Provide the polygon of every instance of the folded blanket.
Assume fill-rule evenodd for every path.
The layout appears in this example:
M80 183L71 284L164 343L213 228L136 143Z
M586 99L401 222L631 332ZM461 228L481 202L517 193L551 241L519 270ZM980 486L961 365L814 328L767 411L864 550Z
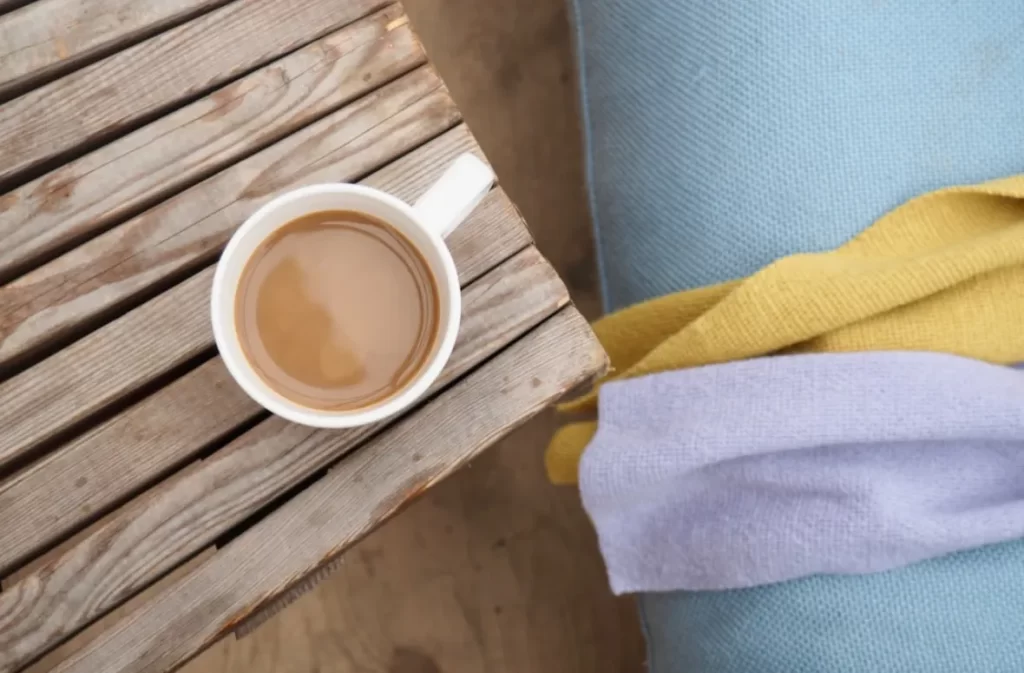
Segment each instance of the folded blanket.
M1024 315L1024 175L976 186L945 189L919 197L892 211L852 241L833 252L785 257L746 279L650 300L597 321L595 331L610 354L614 369L611 380L700 365L720 363L779 352L891 350L913 350L947 352L997 363L1024 361L1024 342L1019 333ZM575 482L580 453L596 427L592 423L569 426L554 436L546 457L549 477L558 484ZM596 391L562 408L569 410L593 409L596 405Z
M852 576L819 576L756 588L716 592L679 592L646 594L639 599L649 644L649 669L661 673L1019 673L1024 670L1024 640L1021 633L1024 610L1024 541L1015 541L950 555L886 573Z
M584 505L596 528L614 592L730 589L766 584L823 573L857 574L884 571L956 551L1024 537L1024 374L1016 369L938 353L884 352L770 357L664 373L608 384L601 392L601 424L580 465L580 487Z

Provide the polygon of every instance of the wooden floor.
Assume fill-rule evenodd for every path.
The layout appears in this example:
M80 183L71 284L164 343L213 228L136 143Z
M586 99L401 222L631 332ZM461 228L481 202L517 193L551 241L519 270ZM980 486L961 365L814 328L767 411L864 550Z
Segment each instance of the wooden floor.
M550 413L526 425L352 549L338 570L315 589L242 640L224 640L184 667L188 673L477 673L629 673L643 670L643 648L631 602L610 596L593 535L574 490L549 486L542 475L542 449L554 426ZM593 318L600 308L584 196L569 28L563 0L406 0L405 5L427 49L513 200L525 215L539 246L560 271L581 310Z

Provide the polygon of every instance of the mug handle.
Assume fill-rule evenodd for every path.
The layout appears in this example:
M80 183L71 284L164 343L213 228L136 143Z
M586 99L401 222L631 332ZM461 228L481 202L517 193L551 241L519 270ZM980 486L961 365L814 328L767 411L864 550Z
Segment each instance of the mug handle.
M422 222L441 236L445 237L458 226L481 201L494 183L495 177L489 166L473 154L466 153L459 156L437 181L416 201L413 207Z

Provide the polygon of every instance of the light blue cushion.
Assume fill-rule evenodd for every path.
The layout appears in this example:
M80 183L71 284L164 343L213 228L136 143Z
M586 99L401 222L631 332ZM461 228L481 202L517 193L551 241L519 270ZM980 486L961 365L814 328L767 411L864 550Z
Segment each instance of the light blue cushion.
M1017 541L963 552L885 573L856 576L820 576L757 588L718 592L648 594L639 598L649 645L650 673L1021 673L1024 669L1024 542Z
M953 184L971 183L1024 171L1024 0L727 0L572 0L577 30L591 203L605 303L611 310L659 295L747 275L785 254L836 248L895 206L920 193ZM878 575L816 578L735 592L650 594L639 597L649 640L651 673L1019 673L1024 671L1024 541L972 551Z
M951 184L975 182L1024 171L1024 2L1020 0L722 0L575 0L592 202L606 305L614 309L654 296L747 275L785 254L836 248L894 206L917 194Z

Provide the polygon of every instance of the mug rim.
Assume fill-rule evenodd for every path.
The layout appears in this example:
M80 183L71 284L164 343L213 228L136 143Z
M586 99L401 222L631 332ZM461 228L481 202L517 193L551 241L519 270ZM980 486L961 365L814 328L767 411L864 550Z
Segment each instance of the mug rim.
M420 399L439 376L451 356L458 333L461 315L461 290L455 265L449 249L440 234L426 225L411 206L392 194L364 185L337 183L326 183L303 186L278 195L256 210L235 230L217 262L211 290L211 321L215 343L228 372L245 393L258 404L272 413L293 422L312 427L338 429L367 425L395 415ZM364 408L336 411L311 408L288 399L265 382L253 368L239 343L229 335L227 322L234 323L234 301L238 287L231 290L232 307L222 306L228 266L224 261L238 256L238 248L260 221L282 206L312 195L364 195L380 202L388 208L399 212L424 233L440 259L445 278L434 280L445 285L437 290L449 304L447 323L438 325L439 346L432 357L403 388L385 399ZM261 236L258 245L291 219ZM243 267L250 261L247 257L242 263Z

